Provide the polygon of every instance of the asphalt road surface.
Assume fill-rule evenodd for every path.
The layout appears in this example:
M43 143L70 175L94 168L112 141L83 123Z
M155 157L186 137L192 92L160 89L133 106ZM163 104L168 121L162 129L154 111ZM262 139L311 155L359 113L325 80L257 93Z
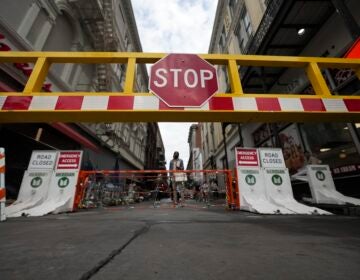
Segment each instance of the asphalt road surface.
M318 279L360 279L360 219L355 217L331 216L265 216L242 212L229 212L220 207L202 208L202 204L181 208L173 208L163 203L160 208L154 208L148 203L136 204L134 208L111 208L34 218L20 218L12 219L0 224L0 279L150 279Z

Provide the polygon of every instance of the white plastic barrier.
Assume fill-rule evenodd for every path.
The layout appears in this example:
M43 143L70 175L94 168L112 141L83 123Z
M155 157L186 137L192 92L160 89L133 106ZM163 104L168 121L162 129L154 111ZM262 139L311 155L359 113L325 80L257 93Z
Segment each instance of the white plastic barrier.
M56 163L55 171L51 179L49 191L46 200L41 205L27 210L25 215L34 216L42 216L51 213L57 214L58 213L73 211L73 207L76 190L76 186L82 158L82 151L59 151Z
M238 185L240 196L240 209L243 210L257 213L266 214L294 214L294 212L289 210L288 209L272 203L268 200L266 193L264 180L261 168L237 168L238 181Z
M24 211L24 214L30 216L42 216L51 213L58 214L56 213L68 212L73 210L74 199L75 199L76 186L78 178L78 171L74 172L70 171L68 172L54 172L50 184L50 188L46 200L42 203L36 207L31 208Z
M13 204L6 208L6 212L9 217L28 216L42 216L51 213L58 213L72 211L75 197L76 187L79 172L81 164L82 155L82 151L33 151L29 164L28 171L25 172L17 201ZM56 171L53 170L56 162ZM48 170L41 170L41 168L46 169Z
M51 177L54 171L44 170L37 170L35 171L25 171L21 185L17 200L11 205L6 208L6 215L9 217L16 217L21 216L24 212L24 210L37 206L44 202L47 197L47 195Z
M344 204L348 203L356 205L360 205L360 199L349 197L342 194L337 191L334 183L330 169L328 165L308 165L306 169L308 181L312 195L313 200L315 203L332 204L344 205Z
M287 168L264 168L263 170L266 189L269 201L277 205L299 214L315 214L332 215L328 212L315 207L310 207L302 204L298 202L294 199L290 179L289 173Z
M0 148L0 222L6 220L5 207L6 197L5 178L5 150L4 148Z

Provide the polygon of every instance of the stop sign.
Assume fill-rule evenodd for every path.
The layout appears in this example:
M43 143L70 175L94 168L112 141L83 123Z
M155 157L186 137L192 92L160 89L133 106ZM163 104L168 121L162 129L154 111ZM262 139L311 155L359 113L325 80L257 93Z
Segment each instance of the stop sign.
M199 57L199 56L192 54L169 54L151 67L150 75L149 88L152 92L170 107L200 107L217 92L218 88L217 74L215 67Z

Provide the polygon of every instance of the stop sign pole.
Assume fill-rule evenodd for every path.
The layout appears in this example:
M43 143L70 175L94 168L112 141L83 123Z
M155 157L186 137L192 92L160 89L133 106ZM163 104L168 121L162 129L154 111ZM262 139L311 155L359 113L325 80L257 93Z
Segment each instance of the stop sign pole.
M216 68L195 54L169 54L151 67L149 83L149 90L170 107L200 107L210 99L218 90L218 82Z

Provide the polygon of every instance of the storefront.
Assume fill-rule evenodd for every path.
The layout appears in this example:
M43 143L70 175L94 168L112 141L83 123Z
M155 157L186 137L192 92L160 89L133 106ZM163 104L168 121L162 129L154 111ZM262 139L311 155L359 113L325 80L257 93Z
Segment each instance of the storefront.
M286 165L292 175L308 164L326 164L330 166L334 177L337 188L344 193L355 196L360 196L360 179L360 167L359 140L360 124L332 123L314 123L298 124L294 123L290 124L279 123L275 124L263 124L252 133L253 140L256 147L282 147Z

